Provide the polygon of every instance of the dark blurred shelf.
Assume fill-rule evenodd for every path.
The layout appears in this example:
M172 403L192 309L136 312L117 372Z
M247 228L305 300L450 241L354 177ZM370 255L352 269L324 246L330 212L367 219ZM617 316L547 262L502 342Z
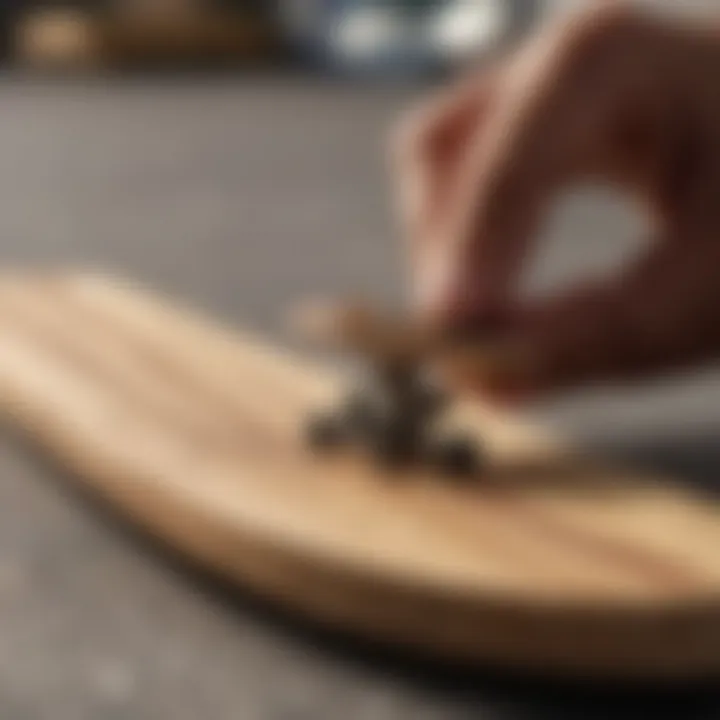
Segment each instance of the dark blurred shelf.
M218 9L173 15L134 13L101 13L78 8L59 7L39 9L20 16L14 31L15 60L19 65L31 68L71 70L125 66L188 65L218 65L266 63L280 54L280 42L274 27L261 16Z

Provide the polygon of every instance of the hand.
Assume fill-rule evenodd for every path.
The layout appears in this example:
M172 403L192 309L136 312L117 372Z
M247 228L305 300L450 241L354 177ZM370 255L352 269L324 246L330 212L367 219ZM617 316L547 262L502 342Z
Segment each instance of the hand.
M393 142L401 210L410 246L414 290L422 316L441 325L489 324L523 350L528 361L522 374L489 387L485 378L464 378L472 389L501 398L506 395L534 396L597 381L634 378L715 359L720 353L720 55L720 28L647 15L620 3L603 2L539 33L515 54L486 72L465 79L406 118ZM518 300L518 287L537 229L556 194L572 184L586 181L610 183L642 201L650 218L649 246L639 258L612 277L582 283L571 290L525 305Z

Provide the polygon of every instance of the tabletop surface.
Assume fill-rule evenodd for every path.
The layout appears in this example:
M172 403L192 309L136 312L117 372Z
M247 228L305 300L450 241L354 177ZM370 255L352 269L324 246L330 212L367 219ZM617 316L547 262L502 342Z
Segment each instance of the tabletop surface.
M401 249L393 233L382 149L388 128L410 93L393 88L352 88L284 79L63 82L26 82L7 77L0 81L2 108L0 233L4 264L91 264L117 270L177 294L218 314L277 336L282 309L295 298L317 291L356 290L388 302L396 301L401 291ZM74 494L70 485L18 441L4 434L0 440L0 589L3 641L0 645L0 715L7 718L229 720L434 720L645 717L659 712L679 718L720 718L720 700L711 692L608 694L545 686L481 671L471 675L422 665L333 638L274 614L260 603L195 576ZM546 418L571 428L587 442L712 486L720 463L715 430L720 417L720 385L715 374L705 373L658 387L583 395L541 410ZM577 196L552 219L548 248L531 279L536 288L550 287L575 271L611 264L636 245L638 222L609 198Z

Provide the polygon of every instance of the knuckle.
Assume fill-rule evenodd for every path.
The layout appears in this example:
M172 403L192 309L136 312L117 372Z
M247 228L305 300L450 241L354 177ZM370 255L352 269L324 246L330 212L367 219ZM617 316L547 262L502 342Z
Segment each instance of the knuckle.
M635 37L641 26L639 10L629 3L623 2L597 3L579 12L566 20L559 29L557 39L560 53L565 60L575 63L598 58L614 51L629 38Z

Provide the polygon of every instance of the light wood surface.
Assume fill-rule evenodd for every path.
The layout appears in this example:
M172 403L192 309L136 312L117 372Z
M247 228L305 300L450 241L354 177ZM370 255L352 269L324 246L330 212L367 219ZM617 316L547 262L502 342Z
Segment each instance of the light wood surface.
M24 66L41 69L74 70L159 62L228 62L265 60L272 56L277 48L276 34L267 23L254 16L235 13L203 11L190 5L183 11L179 6L176 12L146 9L142 12L117 12L106 15L71 9L41 9L30 12L21 18L14 31L15 58Z
M17 61L24 66L46 69L68 69L73 70L97 67L104 59L104 48L99 25L96 19L90 14L81 10L62 9L44 9L29 13L19 20L14 30L14 48Z
M359 456L313 457L302 445L298 430L305 411L336 396L343 378L126 282L88 273L38 277L7 277L0 282L0 408L81 479L145 528L199 562L293 610L327 624L449 658L576 675L680 678L720 674L720 508L712 498L697 496L681 483L588 464L549 435L478 406L457 407L452 421L481 433L490 448L491 467L471 485L454 485L434 475L383 476Z

